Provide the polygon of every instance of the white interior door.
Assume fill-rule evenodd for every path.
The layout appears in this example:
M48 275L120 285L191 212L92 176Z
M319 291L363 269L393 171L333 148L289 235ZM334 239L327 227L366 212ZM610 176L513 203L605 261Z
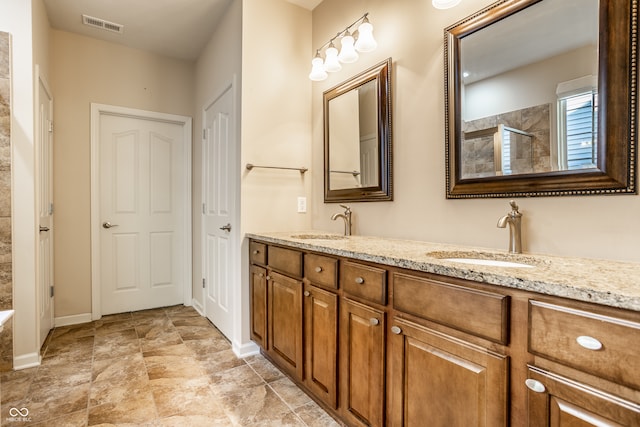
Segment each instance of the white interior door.
M38 73L37 112L37 134L37 204L39 223L37 263L39 330L40 347L43 344L49 332L53 327L53 187L52 183L53 169L52 153L53 147L53 99L47 84Z
M222 333L231 339L233 330L233 292L232 287L233 281L234 249L237 245L238 233L234 225L235 211L235 144L233 105L233 87L231 86L212 103L205 108L203 120L203 227L203 277L205 281L205 314Z
M184 137L183 124L126 115L102 114L99 118L99 144L100 302L101 315L138 310L184 303L185 272L191 265L185 265L185 206L190 202L184 185L184 179L191 180L184 168L184 145L191 143Z

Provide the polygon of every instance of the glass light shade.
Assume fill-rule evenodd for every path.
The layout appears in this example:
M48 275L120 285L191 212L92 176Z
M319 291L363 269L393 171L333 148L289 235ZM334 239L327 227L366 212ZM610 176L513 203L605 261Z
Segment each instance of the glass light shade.
M432 0L432 5L437 9L446 9L454 7L458 5L461 1L462 0Z
M325 52L325 58L324 67L325 71L330 72L335 72L340 71L342 67L338 59L338 51L332 43L331 43Z
M342 37L341 41L342 47L340 52L338 56L339 61L343 63L352 63L358 60L359 56L354 47L354 39L348 31L345 36Z
M309 75L310 80L315 81L320 81L325 80L328 76L327 72L324 70L322 58L318 55L312 59L312 69Z
M377 43L372 34L373 30L373 26L369 23L368 19L365 18L364 22L358 27L358 38L355 44L355 49L360 52L371 52L377 48Z

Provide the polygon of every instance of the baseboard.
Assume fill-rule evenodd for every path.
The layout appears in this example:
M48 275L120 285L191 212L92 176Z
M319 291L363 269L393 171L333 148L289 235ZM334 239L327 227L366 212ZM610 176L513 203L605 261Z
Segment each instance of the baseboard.
M92 313L84 313L80 314L68 316L57 317L54 319L54 323L55 327L65 326L78 324L92 322Z
M232 349L235 355L240 358L243 358L254 355L259 354L260 350L259 346L252 341L246 342L248 343L241 344L234 342L232 346Z
M41 357L39 353L30 353L14 357L13 364L13 370L20 370L39 366L41 363Z
M204 308L200 302L194 299L192 299L192 306L201 316L205 316L204 313Z

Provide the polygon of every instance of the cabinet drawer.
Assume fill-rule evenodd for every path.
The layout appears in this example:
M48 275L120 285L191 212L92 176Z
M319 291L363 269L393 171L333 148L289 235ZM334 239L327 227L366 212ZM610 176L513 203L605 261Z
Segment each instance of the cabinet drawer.
M266 265L267 259L267 248L266 244L261 243L252 241L250 243L250 263L255 264Z
M509 316L509 297L504 295L465 287L401 273L396 273L393 277L393 303L394 309L421 317L499 343L507 344L509 336L508 320Z
M304 273L306 278L310 280L313 284L333 289L337 289L338 287L337 279L338 265L338 260L330 257L312 254L305 254L304 259Z
M529 300L529 352L566 365L637 389L640 388L640 361L637 344L640 343L640 323L629 320L607 316L563 306Z
M268 265L273 269L292 276L298 277L302 277L302 253L298 251L274 246L268 246L267 253Z
M343 261L341 271L341 283L344 291L354 296L384 305L387 299L386 270L352 262Z

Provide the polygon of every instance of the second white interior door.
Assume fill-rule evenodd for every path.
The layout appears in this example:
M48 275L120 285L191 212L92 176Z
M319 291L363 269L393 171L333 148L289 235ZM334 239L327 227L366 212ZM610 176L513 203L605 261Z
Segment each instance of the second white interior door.
M205 311L207 316L221 332L231 339L233 331L233 292L232 288L234 259L233 255L238 233L234 222L235 214L235 173L235 135L233 121L233 87L229 86L212 104L206 107L203 122L205 128L203 138L203 273L206 285L205 290Z

